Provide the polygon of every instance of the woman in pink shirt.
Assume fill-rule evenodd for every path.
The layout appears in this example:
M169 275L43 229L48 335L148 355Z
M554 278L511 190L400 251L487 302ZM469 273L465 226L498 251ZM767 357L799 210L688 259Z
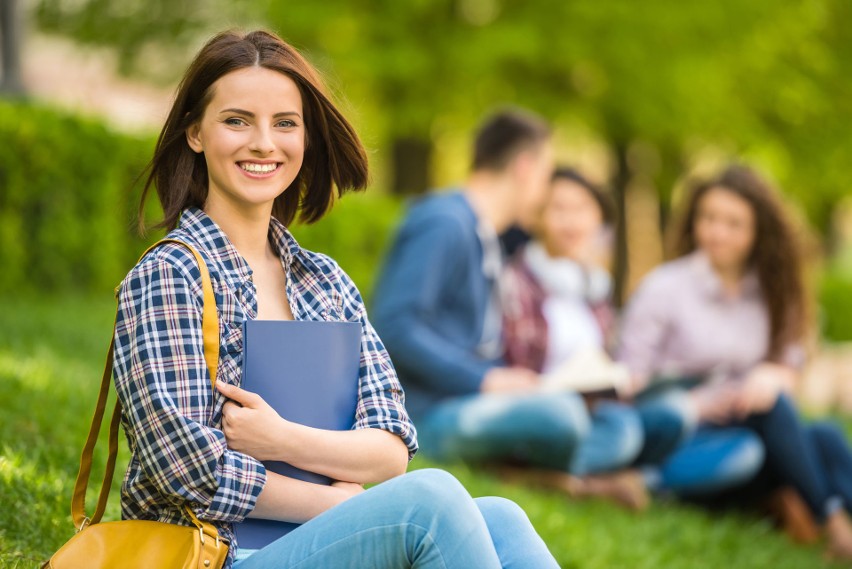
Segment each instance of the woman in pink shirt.
M800 420L790 395L804 359L802 344L806 331L807 313L795 237L776 195L751 169L733 165L715 180L696 186L689 198L678 245L679 258L659 267L644 280L625 311L618 358L628 365L636 381L635 390L647 389L654 393L689 390L692 412L701 423L696 435L671 457L664 468L696 471L711 468L731 458L713 450L719 439L735 431L756 434L765 449L765 462L761 477L793 488L801 495L814 518L824 526L833 555L852 560L852 524L847 513L852 507L852 454L844 437L835 426L825 423L806 425Z

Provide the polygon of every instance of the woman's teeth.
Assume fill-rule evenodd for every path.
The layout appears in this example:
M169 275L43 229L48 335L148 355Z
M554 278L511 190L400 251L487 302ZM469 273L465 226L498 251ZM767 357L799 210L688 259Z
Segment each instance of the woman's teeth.
M262 174L269 173L273 171L278 167L278 163L261 164L251 163L247 163L239 163L239 166L244 170L251 173Z

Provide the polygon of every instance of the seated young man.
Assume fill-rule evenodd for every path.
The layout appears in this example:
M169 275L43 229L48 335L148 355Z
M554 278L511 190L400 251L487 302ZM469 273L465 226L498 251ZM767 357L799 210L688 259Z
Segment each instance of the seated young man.
M595 424L577 393L541 393L536 371L504 365L499 284L503 261L498 235L512 225L528 223L543 205L554 165L549 126L540 118L525 111L511 110L492 115L481 125L475 140L471 173L462 187L429 195L412 206L398 231L374 291L372 317L399 374L407 395L407 407L417 427L422 452L435 459L518 464L543 470L549 483L574 494L630 494L625 500L630 506L641 506L647 499L620 486L575 478L574 465L585 464L583 442Z

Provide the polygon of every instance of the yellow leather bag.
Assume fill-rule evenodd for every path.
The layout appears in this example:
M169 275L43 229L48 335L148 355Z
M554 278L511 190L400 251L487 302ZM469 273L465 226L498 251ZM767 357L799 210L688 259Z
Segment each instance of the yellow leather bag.
M116 401L109 429L109 455L96 509L90 519L85 514L85 497L89 480L93 453L102 423L109 387L112 381L114 339L110 344L96 408L87 440L83 450L72 500L72 518L78 532L56 552L41 568L54 569L220 569L226 560L229 544L218 536L217 528L212 524L199 520L187 504L184 509L193 526L172 524L155 521L131 520L100 523L106 507L115 467L121 411L120 403ZM207 267L199 253L191 246L178 240L164 239L151 246L145 253L165 242L177 243L189 249L196 259L201 271L204 300L202 323L205 360L209 370L212 384L215 389L218 366L219 338L215 298Z

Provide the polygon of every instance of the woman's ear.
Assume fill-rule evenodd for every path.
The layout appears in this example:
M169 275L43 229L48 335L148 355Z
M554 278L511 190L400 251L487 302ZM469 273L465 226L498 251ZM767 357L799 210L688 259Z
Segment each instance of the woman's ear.
M196 122L187 128L185 132L188 145L195 153L203 153L203 146L200 133L200 124Z

